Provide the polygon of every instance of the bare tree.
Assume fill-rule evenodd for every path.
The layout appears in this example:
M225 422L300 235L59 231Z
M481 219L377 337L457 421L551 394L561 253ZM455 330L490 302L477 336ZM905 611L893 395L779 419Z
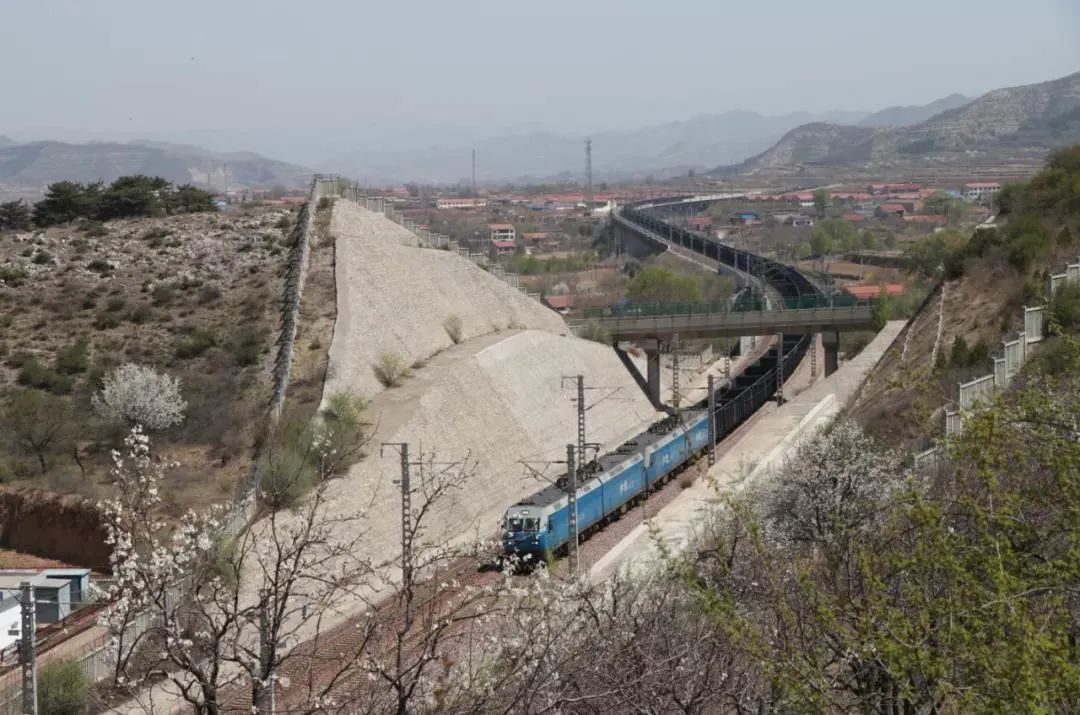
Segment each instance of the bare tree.
M32 389L27 389L16 393L4 410L0 422L4 426L4 431L17 447L33 455L38 461L42 474L46 473L48 468L47 456L65 441L71 422L71 407L69 401Z

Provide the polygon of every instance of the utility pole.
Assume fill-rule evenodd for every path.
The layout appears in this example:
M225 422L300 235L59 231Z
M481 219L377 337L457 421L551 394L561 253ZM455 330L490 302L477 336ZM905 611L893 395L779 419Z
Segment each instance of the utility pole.
M711 468L715 464L716 458L717 429L716 428L716 410L715 393L714 376L710 373L707 378L708 400L708 414L709 442L708 463Z
M577 448L574 444L568 444L566 462L568 483L567 487L568 501L568 525L569 531L568 554L571 576L576 579L578 574L578 556L579 536L577 520L577 498L576 494L578 486L577 471L578 466L575 462L575 452Z
M402 583L407 584L411 583L412 575L412 539L410 474L409 445L406 441L401 443L382 443L379 456L383 456L385 448L390 447L397 448L400 456L400 478L399 483L401 495Z
M473 148L471 156L472 163L471 184L471 192L473 197L476 197L477 193L476 186L476 150Z
M585 143L585 175L586 182L584 199L587 211L591 210L591 204L593 200L593 186L592 163L591 138L586 138Z
M679 350L680 352L680 343L678 334L674 333L672 343L672 364L673 368L672 383L672 403L677 414L679 410L681 401L679 385L680 361Z
M38 711L36 673L35 626L36 615L35 611L36 607L33 587L29 581L22 581L21 586L21 598L20 639L19 646L22 677L22 715L37 715Z
M777 396L777 406L784 404L783 387L785 378L784 374L783 357L783 333L777 334L777 368L776 372L777 378L777 384L776 388Z
M816 379L817 373L817 350L819 335L820 334L814 333L810 336L812 337L811 346L811 377Z
M276 675L273 671L272 662L272 644L270 630L270 591L263 589L260 593L259 621L260 635L260 645L258 666L253 684L253 703L255 711L261 715L265 714L272 715L275 711L275 685Z

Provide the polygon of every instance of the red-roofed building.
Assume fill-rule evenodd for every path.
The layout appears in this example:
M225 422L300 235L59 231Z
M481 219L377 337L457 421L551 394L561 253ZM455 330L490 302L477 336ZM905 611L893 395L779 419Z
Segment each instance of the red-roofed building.
M849 212L842 214L841 219L854 223L858 223L867 220L867 216L865 214L854 212Z
M575 297L571 294L562 294L560 295L546 295L542 298L542 302L550 308L562 315L567 315L573 309L575 302Z
M914 183L883 183L881 184L871 184L868 188L869 192L874 195L892 194L893 193L918 192L922 188L920 184Z
M491 241L489 253L491 259L495 260L501 257L511 256L515 253L516 247L515 240L497 239Z
M692 216L687 219L687 224L689 228L694 229L707 230L712 228L712 217L706 215L704 216Z
M850 191L838 191L836 192L831 192L831 198L838 198L846 201L855 202L868 201L873 198L871 194L866 192Z
M878 215L885 217L903 217L906 210L904 206L900 204L888 203L879 206L877 210Z
M863 300L876 298L881 294L882 286L874 285L854 285L845 287L846 291L858 299ZM901 284L889 284L884 286L886 295L892 296L901 295L905 292L905 286Z

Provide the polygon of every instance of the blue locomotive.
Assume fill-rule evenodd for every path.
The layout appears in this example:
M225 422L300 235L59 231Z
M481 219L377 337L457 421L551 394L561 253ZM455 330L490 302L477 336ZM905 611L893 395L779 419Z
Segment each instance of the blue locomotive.
M577 490L578 533L583 536L625 512L639 499L670 479L687 463L701 454L709 444L709 430L707 410L694 410L683 414L681 422L669 417L591 463ZM566 475L555 484L546 487L509 508L506 514L503 535L503 548L506 553L543 561L563 550L570 538L568 496L566 492Z
M669 417L587 465L577 489L578 530L581 539L616 518L703 453L709 445L708 397L678 418ZM715 437L718 442L732 432L775 394L778 379L791 374L810 347L811 335L784 335L781 341L716 393L714 419ZM507 509L502 531L502 544L505 554L543 561L564 551L570 538L566 475L555 484L546 487ZM653 206L642 203L623 209L622 216L648 229L672 236L681 245L730 266L741 266L763 277L785 302L819 301L823 293L796 269L669 225L644 210Z

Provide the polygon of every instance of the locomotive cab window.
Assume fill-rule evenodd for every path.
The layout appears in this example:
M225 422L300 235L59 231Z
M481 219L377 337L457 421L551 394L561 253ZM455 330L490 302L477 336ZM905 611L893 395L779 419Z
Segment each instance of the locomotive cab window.
M534 532L538 531L539 525L539 519L535 518L530 518L510 517L507 523L507 531L512 532Z

